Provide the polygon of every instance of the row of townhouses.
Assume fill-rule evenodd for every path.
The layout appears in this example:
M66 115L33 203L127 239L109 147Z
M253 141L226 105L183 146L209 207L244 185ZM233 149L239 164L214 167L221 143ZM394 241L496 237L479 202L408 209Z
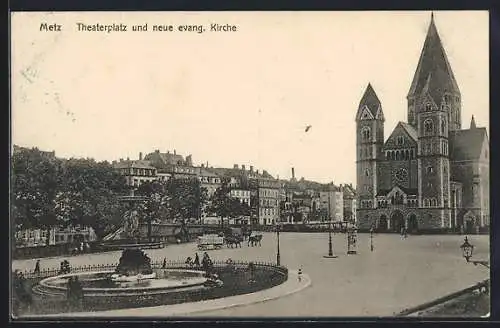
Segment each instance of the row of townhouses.
M207 191L210 198L226 178L229 182L231 196L250 206L256 208L252 216L238 219L235 223L250 224L272 225L279 221L283 223L300 223L328 221L339 221L356 220L356 192L352 185L346 185L322 184L304 179L296 180L293 167L291 180L276 179L265 170L260 171L251 166L240 165L236 164L231 168L215 168L207 164L193 165L192 155L184 157L174 151L161 152L157 150L145 155L139 152L139 159L133 160L128 158L113 162L113 166L125 176L128 185L136 188L146 181L160 180L165 181L172 178L196 178ZM201 220L210 220L210 215L203 210Z

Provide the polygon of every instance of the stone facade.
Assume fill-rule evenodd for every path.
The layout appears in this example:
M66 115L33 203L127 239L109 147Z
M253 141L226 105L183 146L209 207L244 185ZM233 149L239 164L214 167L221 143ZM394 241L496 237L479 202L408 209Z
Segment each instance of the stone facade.
M408 123L400 121L386 141L384 137L384 115L381 103L370 83L360 102L356 116L357 180L357 217L359 227L366 229L374 227L380 230L399 231L404 226L410 231L449 229L466 231L489 226L489 145L486 129L477 127L473 117L469 129L461 129L461 95L432 17L414 78L407 96L408 104Z

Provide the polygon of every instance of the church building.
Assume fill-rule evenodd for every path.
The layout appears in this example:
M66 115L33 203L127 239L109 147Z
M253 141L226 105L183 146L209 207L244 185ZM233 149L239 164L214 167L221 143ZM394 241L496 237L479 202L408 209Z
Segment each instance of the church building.
M408 232L453 231L472 232L478 229L488 229L490 224L489 187L489 143L486 128L476 126L473 116L467 129L462 129L461 94L432 16L417 68L407 96L407 122L399 122L388 138L384 137L384 115L381 103L373 87L369 83L360 102L356 117L357 215L359 228L400 232L404 226Z

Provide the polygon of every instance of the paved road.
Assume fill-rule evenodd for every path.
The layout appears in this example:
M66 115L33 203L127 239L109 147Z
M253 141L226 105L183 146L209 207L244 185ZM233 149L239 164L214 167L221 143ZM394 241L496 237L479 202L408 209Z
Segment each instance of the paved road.
M469 286L489 276L489 269L465 263L459 247L463 241L463 237L454 235L412 236L405 240L394 234L375 235L374 239L375 251L370 253L369 234L360 234L358 240L358 254L346 256L346 236L342 234L334 234L334 251L339 257L335 259L325 259L328 245L328 235L323 233L281 233L281 263L294 270L300 267L310 276L312 283L310 287L296 294L264 303L254 304L242 307L206 312L197 316L241 316L245 317L262 316L386 316L400 311L405 308L415 306ZM238 259L265 261L274 261L276 254L276 234L265 233L261 247L249 247L245 245L240 249L225 249L209 252L210 256L215 260ZM194 243L183 245L173 245L163 249L146 251L153 258L184 259L188 256L192 256L196 249ZM83 255L69 258L72 265L80 265L117 262L120 255L118 251L103 254ZM470 236L470 241L476 246L474 251L478 258L487 259L489 252L489 236ZM13 269L33 269L35 260L13 261ZM57 267L62 258L54 258L41 260L42 267Z

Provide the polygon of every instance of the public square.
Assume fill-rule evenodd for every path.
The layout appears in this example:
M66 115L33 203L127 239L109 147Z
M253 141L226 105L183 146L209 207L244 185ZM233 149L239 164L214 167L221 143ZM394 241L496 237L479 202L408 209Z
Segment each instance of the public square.
M346 235L337 233L333 237L334 253L339 257L331 259L322 257L328 253L328 233L280 233L281 264L292 270L302 269L310 278L312 282L310 286L296 293L264 302L217 310L191 313L187 316L284 317L379 316L391 316L405 309L419 305L465 288L489 277L489 269L466 262L459 247L463 241L463 236L455 235L441 235L409 236L403 241L398 234L377 234L373 236L374 252L370 251L370 234L358 234L358 255L346 255L347 247ZM248 247L245 242L242 248L225 248L208 252L211 258L224 261L229 258L236 260L271 262L276 260L277 237L275 233L264 233L261 247ZM165 248L145 251L152 259L182 260L193 255L197 249L194 243L170 245ZM67 257L72 266L117 263L121 252L108 252L106 253ZM469 236L470 242L475 245L473 258L486 260L489 256L489 239L487 235ZM36 259L13 261L13 269L33 270ZM62 258L41 259L41 268L57 268ZM141 312L147 313L147 308Z

